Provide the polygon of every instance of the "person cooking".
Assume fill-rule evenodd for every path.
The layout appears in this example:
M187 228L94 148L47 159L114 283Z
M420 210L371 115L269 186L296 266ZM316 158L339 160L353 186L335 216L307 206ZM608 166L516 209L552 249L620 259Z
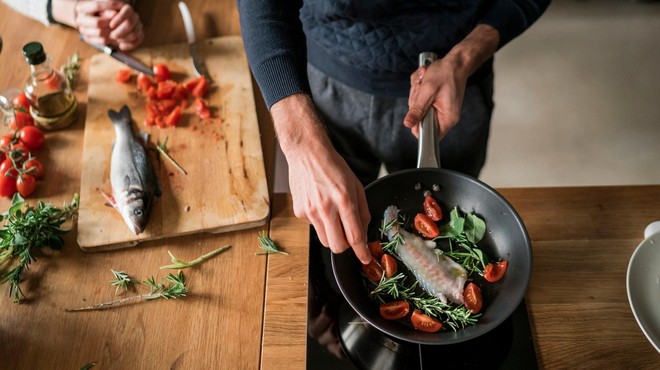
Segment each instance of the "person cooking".
M321 242L335 253L340 253L351 247L362 263L369 263L371 258L366 242L366 232L370 217L363 186L377 178L382 163L389 172L416 167L418 124L431 106L435 108L442 140L440 147L443 168L455 170L477 177L485 161L493 102L493 57L495 52L531 26L548 7L550 0L460 0L416 1L379 0L370 1L336 0L279 1L237 0L241 29L249 64L271 114L276 133L289 167L289 181L295 215L313 225ZM440 57L427 68L417 68L419 52L433 51Z
M98 45L112 45L124 51L135 49L141 44L144 38L143 27L139 15L134 9L134 1L122 1L118 0L98 1L76 0L1 0L15 10L46 25L60 24L75 28L79 31L82 38L88 43Z

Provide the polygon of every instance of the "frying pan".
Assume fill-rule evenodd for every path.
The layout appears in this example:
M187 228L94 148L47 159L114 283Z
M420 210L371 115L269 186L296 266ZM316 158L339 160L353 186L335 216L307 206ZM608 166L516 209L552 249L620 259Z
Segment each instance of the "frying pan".
M434 334L418 331L406 323L407 319L392 321L383 319L379 313L379 304L368 297L370 289L361 274L361 265L352 250L331 256L333 273L343 295L354 310L366 321L381 331L393 337L409 342L431 345L442 345L458 343L476 338L495 328L513 313L522 300L527 289L531 274L532 260L531 244L525 227L519 216L507 200L486 184L462 173L439 168L439 157L437 141L437 122L432 109L421 122L417 168L395 172L379 179L366 186L365 190L371 218L368 230L369 241L380 239L379 229L385 209L391 205L396 205L402 214L413 215L421 211L424 198L423 190L431 190L443 209L444 220L448 218L450 210L457 206L462 212L473 212L486 221L487 231L479 246L491 260L507 259L509 265L505 275L499 282L489 283L473 272L471 278L481 289L483 300L482 316L475 325L453 331L450 327ZM421 53L420 64L427 65L436 58L433 53ZM407 283L412 284L414 278L399 261L399 270L408 274Z

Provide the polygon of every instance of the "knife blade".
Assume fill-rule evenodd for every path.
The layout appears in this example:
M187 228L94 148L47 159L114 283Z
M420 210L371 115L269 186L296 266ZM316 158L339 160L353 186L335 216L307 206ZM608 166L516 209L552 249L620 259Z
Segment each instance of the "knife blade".
M190 52L192 60L194 73L198 77L203 75L209 82L212 81L202 58L200 55L196 45L196 37L191 15L189 10L185 2L181 1L178 4L183 20Z
M127 54L117 50L109 46L88 44L100 51L110 56L133 69L146 74L152 77L155 75L152 69L144 64L138 60Z

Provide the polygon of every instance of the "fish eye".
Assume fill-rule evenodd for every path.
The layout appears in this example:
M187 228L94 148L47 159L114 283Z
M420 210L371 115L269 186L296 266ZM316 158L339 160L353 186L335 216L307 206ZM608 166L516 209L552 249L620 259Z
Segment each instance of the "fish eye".
M143 213L142 209L138 209L140 208L134 210L134 215L138 217L140 217L144 214Z

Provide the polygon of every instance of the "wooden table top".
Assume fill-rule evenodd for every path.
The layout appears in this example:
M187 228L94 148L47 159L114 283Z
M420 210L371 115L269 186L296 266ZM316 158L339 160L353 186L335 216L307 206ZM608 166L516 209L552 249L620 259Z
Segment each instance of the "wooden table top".
M260 228L217 235L201 234L140 244L136 247L109 252L83 253L76 245L75 230L67 235L62 251L39 251L22 287L28 298L21 304L12 304L4 285L0 289L0 369L76 369L94 360L98 369L218 369L305 369L308 241L308 226L293 216L289 195L273 195L269 234L289 255L256 256ZM534 256L533 275L526 298L540 367L547 369L581 368L634 369L660 369L660 357L636 325L627 300L625 282L627 263L647 224L660 218L660 186L564 188L500 189L521 215L532 240ZM79 121L68 129L47 134L47 147L40 155L48 176L30 199L41 199L56 205L69 200L80 188L80 163L87 97L88 60L97 51L79 41L76 32L59 26L47 27L13 12L0 2L0 31L4 44L0 59L0 89L23 86L28 71L20 52L22 45L32 40L41 40L56 66L63 64L67 57L78 51L82 59L80 78L74 93L81 104ZM63 308L83 306L116 298L110 269L122 270L139 279L166 274L159 267L170 262L167 250L187 261L227 243L232 249L194 268L183 270L190 282L190 294L181 300L143 302L104 311L66 313ZM145 46L157 46L186 40L175 0L145 0L137 3L146 25ZM234 0L189 1L199 39L240 33ZM273 183L273 132L265 109L258 93L256 99L269 184ZM1 199L0 210L6 210L10 201Z

